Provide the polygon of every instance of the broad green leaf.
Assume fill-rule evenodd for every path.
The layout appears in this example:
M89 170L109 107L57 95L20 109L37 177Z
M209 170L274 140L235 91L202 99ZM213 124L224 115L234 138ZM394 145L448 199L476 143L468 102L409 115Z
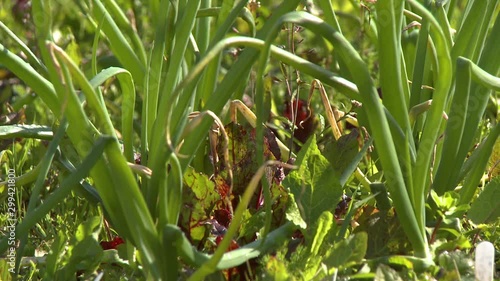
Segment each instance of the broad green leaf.
M386 265L382 264L380 264L377 269L376 271L376 275L374 280L379 281L397 281L401 280L402 281L401 277L398 275L397 271Z
M183 193L183 210L180 215L179 222L183 229L186 229L192 241L200 241L204 237L206 227L201 223L209 219L207 212L211 210L215 206L216 202L221 200L221 196L216 192L214 183L204 174L196 172L193 168L188 167L183 176L184 186L182 193Z
M399 256L395 255L396 256L392 256L388 257L388 264L395 266L401 267L405 267L408 269L413 269L413 264L410 260L403 256Z
M273 228L280 226L287 221L289 209L291 206L289 202L290 194L281 186L274 183L270 188L271 194L272 209L271 213L273 224ZM244 237L249 238L245 241L253 241L255 233L260 232L261 235L265 235L264 230L267 213L265 208L260 208L256 213L252 208L248 208L244 213L245 219L241 222L239 237ZM301 219L300 215L297 211L297 216Z
M446 272L446 276L440 280L459 280L461 275L462 276L469 274L469 275L473 274L473 262L466 252L462 251L444 251L437 257L438 265Z
M329 267L333 267L348 266L349 263L357 263L362 261L366 253L367 248L368 244L368 235L364 232L360 232L350 236L350 237L335 244L333 248L330 251L330 255L322 261Z
M431 196L435 203L436 203L437 207L444 211L446 211L453 207L457 203L458 199L458 194L454 192L448 192L441 196L439 196L433 189L431 192Z
M359 164L363 159L368 149L371 145L373 141L373 138L370 138L370 139L366 141L360 151L355 155L353 159L350 159L350 162L347 163L340 176L340 185L344 187L348 180L350 176L354 173L357 168Z
M59 266L64 264L61 261L63 256L65 252L65 247L67 239L66 235L61 231L59 231L56 238L52 244L51 249L47 257L46 261L46 265L44 275L44 280L53 280Z
M337 175L333 168L325 157L321 153L316 144L316 139L314 135L302 148L297 158L296 164L299 168L293 171L287 176L283 182L283 186L289 188L294 197L301 212L304 220L309 225L314 225L321 214L325 211L334 211L342 193L342 189Z
M325 145L324 154L325 158L329 161L335 170L338 174L342 174L344 170L346 170L349 164L353 162L359 150L359 144L357 139L359 136L358 130L353 130L350 134L341 136L338 140L334 140L330 143Z
M302 229L306 229L307 225L301 215L293 194L289 194L289 205L286 214L286 219Z
M72 274L76 274L76 271L85 270L93 271L99 266L103 253L103 249L95 238L91 236L86 236L83 240L78 242L72 249L70 253L69 261L66 267L67 267Z
M92 272L97 269L97 268L101 262L101 258L103 254L103 250L97 240L98 235L101 229L102 221L100 217L96 216L97 217L92 217L79 225L74 237L71 238L69 245L65 243L58 244L59 249L59 253L54 252L53 254L59 258L56 261L56 265L55 280L67 280L76 274L77 271L87 271Z
M469 208L468 204L460 204L460 196L458 193L450 191L446 192L441 196L438 196L434 190L431 190L431 196L438 208L438 211L448 218L454 217L458 218L462 217Z
M306 280L312 280L317 273L320 265L322 261L322 256L326 253L326 249L324 241L327 235L331 229L334 221L334 217L332 213L328 211L324 211L320 216L316 224L314 236L312 239L312 243L310 244L309 253L303 274ZM306 239L307 242L307 236Z
M128 261L121 258L119 254L118 250L114 249L108 249L110 250L103 251L101 262L115 265L119 265L124 267L129 265L129 263Z
M470 241L465 236L461 235L456 239L452 240L446 240L448 241L441 244L436 248L436 252L443 252L447 251L451 252L457 249L471 249L472 245Z
M250 243L240 248L224 254L224 255L217 265L217 269L220 270L231 268L242 264L250 259L255 258L263 254L274 251L285 243L296 229L296 226L291 223L287 223L269 233L266 239L260 239ZM172 225L166 225L164 228L164 239L175 246L179 255L185 263L195 266L200 266L211 258L211 256L197 250L190 242L178 226Z
M500 197L500 177L495 177L490 183L485 186L484 190L480 194L478 198L473 202L470 210L468 213L469 218L476 224L487 223L491 223L496 221L500 215L500 201L498 200Z
M334 217L332 213L327 211L326 211L321 214L321 215L317 221L316 232L314 236L310 250L311 254L316 255L320 253L320 250L323 244L323 242L327 234L330 230L332 227L334 221Z
M373 183L370 185L370 189L372 193L372 194L376 194L375 198L376 200L378 209L385 211L388 211L391 207L391 201L390 201L386 187L383 183Z
M265 211L263 210L254 214L253 214L247 209L244 214L243 222L242 223L240 228L239 237L243 237L248 238L254 237L255 234L258 233L261 228L264 227L264 223L266 215Z
M275 257L271 256L265 265L265 277L270 278L264 280L286 281L291 280L286 264L281 260Z
M96 216L97 217L94 217L90 218L83 223L78 226L75 236L76 241L82 241L86 238L89 237L93 237L97 241L99 233L101 230L102 225L102 221L101 218Z
M409 245L408 240L400 224L400 217L397 217L392 209L389 211L381 211L369 206L363 207L363 212L356 221L361 225L356 228L355 232L365 232L369 238L367 247L366 258L373 258L381 256L395 254L409 251Z

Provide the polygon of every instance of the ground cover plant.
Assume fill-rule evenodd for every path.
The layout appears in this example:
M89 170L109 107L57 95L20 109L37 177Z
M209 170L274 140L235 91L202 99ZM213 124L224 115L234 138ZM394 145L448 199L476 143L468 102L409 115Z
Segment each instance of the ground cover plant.
M498 0L261 1L159 0L143 1L97 0L75 1L40 0L4 2L0 14L1 183L2 221L0 280L117 280L350 280L475 280L474 253L477 243L489 240L499 252L499 141L498 93L500 89L500 21ZM500 279L498 259L494 262L495 276Z

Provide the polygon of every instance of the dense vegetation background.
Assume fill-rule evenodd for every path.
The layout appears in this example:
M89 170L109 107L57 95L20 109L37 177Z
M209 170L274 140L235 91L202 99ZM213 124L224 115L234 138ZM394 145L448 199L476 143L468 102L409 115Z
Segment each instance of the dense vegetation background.
M259 1L164 0L6 1L0 2L0 199L1 204L0 280L188 280L475 280L474 250L480 241L490 241L497 255L492 273L500 279L499 249L500 185L499 105L500 77L500 21L498 0L400 1L387 0L299 1Z

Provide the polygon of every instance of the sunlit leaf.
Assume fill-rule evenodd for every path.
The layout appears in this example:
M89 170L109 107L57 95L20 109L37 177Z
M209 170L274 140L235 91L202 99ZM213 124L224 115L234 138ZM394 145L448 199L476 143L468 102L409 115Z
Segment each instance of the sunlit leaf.
M266 273L270 279L271 280L281 281L285 281L290 280L290 276L284 263L278 259L271 256L265 265L265 267Z
M292 222L296 225L303 229L304 229L308 226L304 220L301 215L293 194L289 194L289 206L287 210L286 217L286 219Z
M96 239L97 240L102 225L102 221L101 217L92 217L87 220L83 223L78 226L75 236L76 241L81 241L85 239L87 237L92 237Z
M65 50L77 66L79 66L81 62L82 59L80 53L80 49L79 45L74 41L76 40L71 40Z
M325 237L332 227L334 221L334 217L332 213L326 211L321 214L321 215L317 221L316 228L316 232L313 239L311 246L311 252L313 255L317 255L322 247Z
M324 242L334 223L334 217L331 212L325 211L320 216L316 223L314 236L309 239L309 253L308 258L306 262L303 275L306 280L311 280L315 276L322 261L322 256L327 253L327 248Z
M192 168L188 168L184 175L183 202L183 211L181 212L180 223L190 235L192 240L199 241L204 237L206 228L202 223L209 219L209 211L213 209L216 203L221 200L221 196L216 192L214 183L205 175L197 172Z

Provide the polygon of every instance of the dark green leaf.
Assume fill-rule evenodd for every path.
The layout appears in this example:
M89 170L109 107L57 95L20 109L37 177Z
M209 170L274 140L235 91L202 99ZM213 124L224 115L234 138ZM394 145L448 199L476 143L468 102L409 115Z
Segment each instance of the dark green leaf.
M449 273L445 274L450 277L450 274L454 274L458 275L465 274L471 274L473 267L473 261L468 257L466 252L460 251L445 251L439 255L438 260L438 265L442 268ZM455 276L455 278L450 278L442 279L445 280L456 280L460 279L459 276Z
M500 177L495 177L490 183L486 185L483 191L475 201L474 201L468 214L469 217L475 224L488 223L494 222L500 215L500 200L498 200L500 197Z
M294 196L305 222L309 225L315 224L320 215L325 211L334 211L342 193L342 188L336 173L326 158L322 155L317 146L315 136L313 136L302 148L297 158L296 164L299 168L288 175L283 182L284 186L289 188Z
M103 254L103 250L97 240L102 225L102 221L100 217L96 216L97 217L92 217L79 225L74 237L72 238L66 254L62 258L65 262L58 264L59 268L56 276L67 278L75 275L77 271L84 270L92 272L96 269L101 262L101 258Z
M348 266L348 263L357 263L362 261L366 253L367 248L368 244L368 235L364 232L360 232L350 236L350 237L335 244L330 253L331 253L323 262L329 267L333 267Z
M390 200L388 196L387 190L384 184L382 183L373 183L369 185L371 186L370 187L372 194L377 194L375 198L377 202L377 206L380 210L384 210L386 211L390 209L391 208L391 204Z
M383 264L380 264L377 269L376 271L376 275L374 280L379 281L396 281L402 280L401 278L395 270L388 266Z
M67 268L69 268L75 272L78 270L88 270L91 272L97 268L101 261L103 250L99 243L91 236L87 236L86 238L76 244L72 249Z
M263 209L260 211L252 215L248 209L245 211L244 218L240 230L239 237L253 237L256 232L257 234L260 230L264 225L266 214Z
M52 245L49 253L46 260L46 270L44 274L44 279L49 280L53 280L57 271L59 267L64 265L61 261L65 251L64 249L66 244L67 238L65 234L61 231L59 231L57 236Z
M325 145L324 154L325 158L330 162L334 169L338 174L342 174L354 160L359 150L359 144L357 139L359 136L358 130L353 130L350 134L341 136L338 140Z

